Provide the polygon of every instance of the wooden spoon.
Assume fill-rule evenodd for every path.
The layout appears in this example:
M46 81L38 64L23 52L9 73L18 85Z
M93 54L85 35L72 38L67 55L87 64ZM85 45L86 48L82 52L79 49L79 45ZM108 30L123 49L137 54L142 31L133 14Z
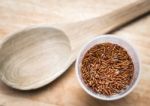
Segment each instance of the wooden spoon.
M89 20L81 22L73 23L65 25L56 25L52 27L48 26L39 26L25 29L19 32L13 34L9 37L3 41L0 50L0 78L3 82L12 87L18 89L22 90L26 90L35 89L43 86L51 82L57 78L66 71L68 67L72 64L75 59L78 52L84 43L85 43L89 40L98 34L103 34L115 29L115 28L128 22L132 20L145 13L150 12L150 0L140 0L110 13L104 16Z

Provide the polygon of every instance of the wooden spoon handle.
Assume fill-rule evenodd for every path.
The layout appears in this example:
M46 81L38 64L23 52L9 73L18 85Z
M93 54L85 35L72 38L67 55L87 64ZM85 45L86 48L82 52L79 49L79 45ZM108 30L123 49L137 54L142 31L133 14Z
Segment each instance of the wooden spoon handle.
M95 36L99 34L102 34L107 33L124 24L146 13L150 12L150 0L137 0L137 1L132 3L128 5L111 12L112 13L105 14L107 15L102 16L92 19L80 22L68 24L60 28L66 33L69 38L70 39L73 52L73 58L75 59L76 56L75 55L79 50L77 49L80 49L84 43L85 43Z
M134 2L133 3L118 9L113 11L112 12L107 14L103 16L102 16L92 19L80 22L70 24L63 28L66 30L64 31L70 33L70 37L73 37L74 40L74 36L72 35L79 36L84 36L82 37L88 36L83 34L87 34L89 35L98 34L102 34L107 33L122 25L127 23L127 22L131 21L136 18L146 13L150 12L150 0L136 0L138 1Z

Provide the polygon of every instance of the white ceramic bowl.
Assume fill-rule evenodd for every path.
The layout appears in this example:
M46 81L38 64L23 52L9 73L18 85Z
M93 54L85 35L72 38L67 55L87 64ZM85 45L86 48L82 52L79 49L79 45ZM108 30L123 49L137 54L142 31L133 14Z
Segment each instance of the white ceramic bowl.
M120 38L116 37L115 37L112 35L102 35L100 36L95 38L88 42L81 50L78 57L77 56L76 65L76 74L79 82L81 86L84 90L86 92L90 95L100 100L104 100L109 101L116 100L126 96L127 95L134 89L137 84L139 80L140 74L140 62L139 58L137 54L137 52L132 45L128 42ZM130 56L132 60L134 65L134 70L135 68L134 72L133 79L131 83L127 89L120 93L112 96L105 96L94 92L93 90L86 86L82 78L80 68L81 63L84 56L87 51L92 47L97 44L103 43L107 42L108 42L120 45L122 47L127 51Z

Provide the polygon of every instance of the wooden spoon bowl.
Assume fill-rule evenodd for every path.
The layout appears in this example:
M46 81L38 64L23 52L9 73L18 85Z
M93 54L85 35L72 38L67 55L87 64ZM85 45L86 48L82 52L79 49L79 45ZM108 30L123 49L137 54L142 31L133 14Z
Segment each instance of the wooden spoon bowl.
M9 39L5 41L1 47L0 57L0 66L1 64L0 71L0 76L4 83L5 82L7 83L6 84L15 88L24 90L32 88L32 89L40 87L53 80L60 75L67 65L67 63L71 54L71 49L69 41L65 34L61 31L53 28L47 27L33 27L35 28L26 29L13 35Z

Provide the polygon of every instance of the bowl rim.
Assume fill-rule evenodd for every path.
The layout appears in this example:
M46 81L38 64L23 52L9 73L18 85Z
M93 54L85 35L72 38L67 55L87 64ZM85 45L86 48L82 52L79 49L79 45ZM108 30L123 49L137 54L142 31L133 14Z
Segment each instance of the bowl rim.
M98 35L97 37L95 37L88 42L81 48L76 60L75 65L76 76L81 87L84 91L93 97L100 100L111 101L120 99L126 96L133 91L133 90L138 83L140 78L141 72L141 63L138 52L137 51L130 42L119 37L116 37L119 35L115 36L114 34L106 34L102 35ZM105 37L110 38L111 38L115 39L120 40L129 45L132 49L136 56L136 59L139 64L139 67L138 74L135 81L131 87L132 88L130 88L124 93L122 95L112 96L108 98L98 95L96 95L88 89L87 88L83 83L81 80L79 73L79 71L80 71L78 67L79 67L79 60L81 56L81 55L88 46L88 45L94 41L102 38L107 38ZM92 46L93 47L95 44ZM91 48L90 46L89 48Z

